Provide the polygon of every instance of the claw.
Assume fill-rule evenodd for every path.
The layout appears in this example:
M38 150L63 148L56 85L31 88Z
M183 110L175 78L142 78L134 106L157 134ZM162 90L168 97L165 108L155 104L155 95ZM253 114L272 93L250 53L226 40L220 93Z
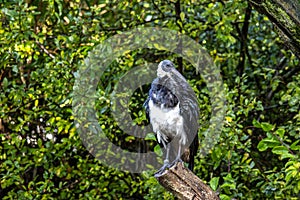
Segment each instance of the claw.
M176 163L180 162L184 163L183 162L181 158L178 158L176 159L169 165L170 167L174 165L176 165Z
M157 177L159 177L164 171L169 169L170 168L170 164L169 163L165 163L157 172L155 172L154 176Z

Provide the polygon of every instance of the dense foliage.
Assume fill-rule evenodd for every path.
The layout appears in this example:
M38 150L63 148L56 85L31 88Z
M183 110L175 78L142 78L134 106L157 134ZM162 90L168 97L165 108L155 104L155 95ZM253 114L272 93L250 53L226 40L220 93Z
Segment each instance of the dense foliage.
M157 183L151 171L138 174L120 171L103 165L85 149L76 130L72 113L72 93L76 72L89 51L102 41L117 33L137 27L164 27L178 31L192 38L204 47L212 57L216 65L220 67L226 93L226 108L225 125L222 131L221 138L208 155L196 159L195 173L221 195L221 199L298 199L300 195L300 143L300 68L299 60L285 48L268 19L258 13L245 1L166 1L102 1L88 0L84 1L54 0L47 1L31 0L5 0L0 2L0 86L0 198L7 199L168 199L173 197ZM157 62L167 58L174 61L178 68L190 82L198 96L201 109L201 128L198 136L207 128L211 110L208 92L205 83L188 63L170 52L152 49L140 49L126 54L116 60L102 76L97 105L101 127L113 142L124 147L134 148L136 139L123 134L111 115L110 95L116 82L130 69L148 62ZM134 93L130 106L131 114L138 124L146 123L142 105L146 97L147 86Z

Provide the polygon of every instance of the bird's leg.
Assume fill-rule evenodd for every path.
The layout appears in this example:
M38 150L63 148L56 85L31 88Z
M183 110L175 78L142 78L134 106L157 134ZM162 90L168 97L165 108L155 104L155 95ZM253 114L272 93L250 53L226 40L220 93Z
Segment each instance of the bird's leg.
M166 147L166 158L165 158L163 166L154 174L160 174L166 170L166 169L170 167L169 162L169 156L170 148L170 144L167 144Z
M169 165L169 156L170 148L170 144L167 144L166 151L166 157L164 161L164 165Z
M178 152L176 158L171 164L170 166L172 166L176 164L178 162L183 162L181 158L181 154L182 146L180 142L179 143Z
M181 161L181 145L179 142L179 146L177 155L175 161L178 160L176 161Z

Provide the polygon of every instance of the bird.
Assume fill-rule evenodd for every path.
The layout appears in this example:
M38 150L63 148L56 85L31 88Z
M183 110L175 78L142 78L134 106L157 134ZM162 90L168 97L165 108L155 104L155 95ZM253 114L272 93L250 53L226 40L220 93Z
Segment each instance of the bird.
M199 108L197 98L193 90L181 73L177 71L174 64L169 60L164 60L159 63L157 70L157 76L153 81L146 100L143 105L145 109L147 119L149 120L158 143L165 150L164 152L165 156L164 163L159 172L161 172L178 162L182 162L184 161L188 163L188 168L193 172L194 164L194 158L196 155L199 144L198 138L199 118Z

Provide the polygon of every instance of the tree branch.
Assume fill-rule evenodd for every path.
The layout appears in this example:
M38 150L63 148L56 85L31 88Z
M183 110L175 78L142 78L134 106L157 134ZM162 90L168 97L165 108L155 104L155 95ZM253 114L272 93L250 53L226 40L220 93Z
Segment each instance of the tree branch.
M300 59L300 33L299 35L300 29L300 6L299 1L295 0L249 0L250 3L261 13L266 15L275 26L279 35L280 35L286 46Z
M247 39L249 26L251 15L252 7L249 3L248 6L246 9L245 14L245 18L241 32L239 29L237 24L237 27L241 44L240 49L240 61L238 65L238 72L239 76L242 76L245 67L246 57L246 55L249 60L250 63L251 61L251 57L247 55L249 54L248 52Z
M196 200L218 200L219 198L215 192L208 186L198 177L194 173L184 166L182 162L177 162L177 163L167 170L166 170L161 173L155 175L156 178L162 186L173 193L178 199L189 200L191 199Z
M174 5L175 5L175 9L176 23L179 28L179 32L182 33L183 26L183 22L180 16L181 12L181 7L180 0L177 0ZM178 72L183 73L183 61L182 57L177 57ZM182 54L182 40L180 39L177 49L177 52L180 54Z

